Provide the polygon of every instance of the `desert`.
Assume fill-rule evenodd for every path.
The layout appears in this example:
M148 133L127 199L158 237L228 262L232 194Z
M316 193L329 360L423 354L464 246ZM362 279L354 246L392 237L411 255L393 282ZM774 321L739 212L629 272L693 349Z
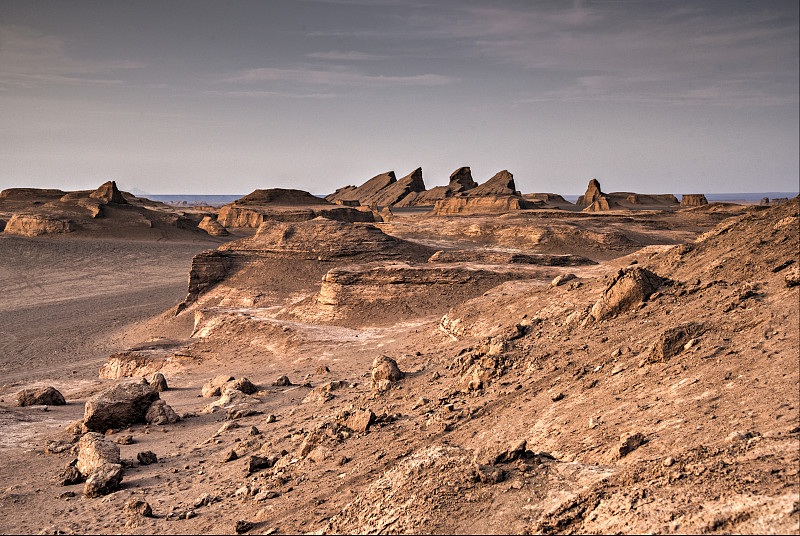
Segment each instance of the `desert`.
M799 276L800 197L749 204L709 202L703 194L606 193L594 178L576 204L557 193L521 193L508 169L475 181L468 166L455 169L447 185L426 188L421 167L399 180L393 170L322 197L297 189L263 188L220 207L160 203L119 190L112 180L93 190L6 189L0 195L0 265L2 385L0 389L0 530L4 533L537 533L798 533L800 521Z

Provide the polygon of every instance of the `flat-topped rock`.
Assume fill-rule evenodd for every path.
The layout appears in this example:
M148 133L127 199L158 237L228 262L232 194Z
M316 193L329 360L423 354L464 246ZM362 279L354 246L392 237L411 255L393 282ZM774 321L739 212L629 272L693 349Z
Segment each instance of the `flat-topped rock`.
M473 196L471 191L469 197L450 197L436 202L432 214L435 215L461 215L484 214L501 214L512 211L537 208L537 204L526 200L520 196L504 195L495 195Z

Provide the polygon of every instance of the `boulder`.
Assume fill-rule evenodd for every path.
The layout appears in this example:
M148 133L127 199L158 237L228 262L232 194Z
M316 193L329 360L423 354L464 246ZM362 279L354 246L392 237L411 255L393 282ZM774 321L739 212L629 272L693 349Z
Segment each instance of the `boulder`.
M356 432L366 432L375 420L375 415L370 409L366 409L364 410L357 410L351 414L345 422L346 427Z
M75 465L75 461L67 465L58 475L55 482L59 485L66 486L77 484L81 482L85 479L84 475L79 471Z
M230 233L215 219L210 216L205 216L198 225L199 228L205 231L210 235L215 236L228 236Z
M145 415L145 421L149 424L159 425L170 424L180 421L180 417L175 412L164 400L159 399L151 404Z
M104 431L114 428L121 428L139 422L145 422L145 416L152 403L159 399L159 394L147 385L127 383L121 383L107 389L91 398L86 402L83 423L89 431Z
M292 384L288 376L283 375L279 377L273 382L273 386L291 386Z
M65 399L59 391L52 387L48 386L49 387L25 389L17 393L17 399L19 406L46 405L66 405Z
M146 502L138 499L132 498L125 503L124 507L124 511L129 514L138 515L145 517L153 517L152 507Z
M123 475L123 469L121 464L103 464L87 478L84 488L84 496L91 498L103 496L118 490L122 481Z
M234 381L234 377L227 375L219 375L209 380L203 385L201 393L203 397L209 398L209 397L221 396L223 386L229 382Z
M142 465L150 465L158 462L157 455L151 451L145 451L137 453L137 458L138 462Z
M168 387L165 376L162 373L158 372L151 377L150 384L151 388L158 392L163 392L168 390Z
M87 477L93 473L100 467L106 464L120 464L120 450L119 446L99 433L93 432L88 432L78 441L78 459L76 467L83 476Z
M704 194L684 194L681 199L680 206L685 207L689 207L707 205L708 202Z
M98 199L105 203L127 204L127 202L117 187L115 181L108 181L102 185L89 195L89 198Z
M499 172L486 182L469 190L466 195L473 197L485 196L489 195L518 196L512 173L505 170Z
M605 196L601 189L600 183L595 179L590 179L587 189L584 195L580 196L576 203L577 206L582 206L587 207L591 205L601 197Z
M629 432L620 436L620 442L616 454L620 458L625 456L642 445L646 442L645 436L639 432Z
M600 298L591 309L591 316L596 320L602 320L615 316L632 308L648 298L662 283L662 279L651 271L637 266L633 266L620 270L611 281Z
M372 365L371 374L373 384L374 384L382 380L387 380L391 382L399 381L405 375L400 370L395 360L387 356L382 355L375 358Z
M227 389L216 402L209 404L204 408L203 412L208 413L212 413L218 410L244 409L251 405L261 402L256 398L248 395L236 389Z
M680 353L691 339L702 333L703 329L703 324L692 322L687 322L666 330L661 333L651 348L647 361L650 363L663 362Z

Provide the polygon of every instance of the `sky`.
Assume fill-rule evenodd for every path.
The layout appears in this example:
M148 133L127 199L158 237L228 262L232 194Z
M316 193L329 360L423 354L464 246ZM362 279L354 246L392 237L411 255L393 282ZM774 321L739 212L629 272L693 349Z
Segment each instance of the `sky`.
M465 164L479 183L507 168L522 192L583 193L590 178L598 178L604 190L649 193L701 193L797 191L800 178L798 120L798 0L636 0L442 1L383 0L153 1L1 0L0 5L0 187L87 189L113 179L123 189L158 194L245 194L257 188L298 188L320 195L393 169L399 179L421 165L427 187L446 184L450 173Z

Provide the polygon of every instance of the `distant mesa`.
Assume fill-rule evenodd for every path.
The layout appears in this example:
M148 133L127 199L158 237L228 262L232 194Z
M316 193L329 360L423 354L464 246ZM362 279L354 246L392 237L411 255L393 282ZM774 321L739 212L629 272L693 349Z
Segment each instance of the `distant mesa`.
M680 206L685 207L691 207L696 206L707 205L708 202L704 194L684 194L681 199Z
M672 194L641 194L630 192L618 192L604 193L598 180L591 178L584 195L580 196L576 202L576 206L586 207L583 212L597 212L601 211L649 208L664 208L680 206L677 198Z
M773 198L771 200L769 197L765 197L760 200L760 205L765 206L775 205L779 205L787 202L790 200L786 197Z
M300 190L275 188L277 189L257 190L221 208L217 220L218 224L227 228L257 228L267 221L307 221L319 217L348 222L373 222L377 219L371 210L362 210L353 207L338 205L317 197L305 191Z
M513 211L538 208L537 203L527 200L521 196L503 195L485 195L483 196L451 197L436 202L433 209L432 214L437 215L500 214Z

